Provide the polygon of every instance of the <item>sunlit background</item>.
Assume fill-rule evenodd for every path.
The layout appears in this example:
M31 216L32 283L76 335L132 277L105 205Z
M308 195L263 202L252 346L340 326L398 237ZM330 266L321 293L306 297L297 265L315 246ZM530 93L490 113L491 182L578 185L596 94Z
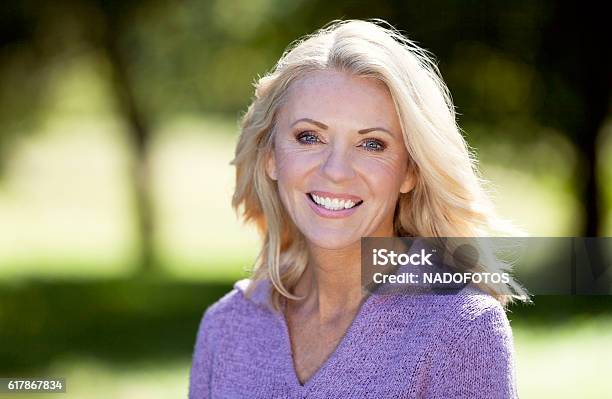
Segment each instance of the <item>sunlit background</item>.
M269 70L290 42L336 18L384 18L436 55L442 75L450 88L466 138L479 157L483 175L491 181L499 211L534 236L612 236L612 120L610 116L610 56L601 11L552 2L474 3L436 1L410 6L401 1L362 2L265 0L205 1L129 1L61 0L44 5L30 0L2 6L0 20L0 376L51 376L67 378L68 398L186 398L191 357L197 326L206 307L230 289L233 281L247 276L260 244L255 230L239 222L230 205L235 173L230 164L238 134L238 119L252 98L252 81ZM519 391L522 398L612 398L612 300L608 297L536 297L534 307L513 307L508 315L514 330Z

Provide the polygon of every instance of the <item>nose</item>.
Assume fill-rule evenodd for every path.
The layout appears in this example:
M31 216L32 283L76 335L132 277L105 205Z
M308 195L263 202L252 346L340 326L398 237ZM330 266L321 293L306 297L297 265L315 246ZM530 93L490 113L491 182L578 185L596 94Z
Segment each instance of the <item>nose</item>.
M356 175L352 165L350 154L350 148L347 148L343 145L339 145L342 143L337 142L336 145L330 146L326 152L324 161L321 167L321 172L325 177L334 182L340 182L351 179Z

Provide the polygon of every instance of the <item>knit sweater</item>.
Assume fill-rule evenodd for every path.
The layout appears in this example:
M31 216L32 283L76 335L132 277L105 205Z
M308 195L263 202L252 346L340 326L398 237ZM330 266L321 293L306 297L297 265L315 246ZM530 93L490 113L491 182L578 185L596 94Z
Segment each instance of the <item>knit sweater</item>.
M233 289L204 312L196 337L189 382L189 399L216 398L432 398L516 398L513 337L509 322L501 304L492 297L469 286L452 295L422 294L409 294L368 295L340 343L316 372L303 385L299 381L294 368L288 327L283 313L273 310L270 300L272 285L266 281L258 283L252 296L248 298L243 294L252 280L244 279L235 283Z

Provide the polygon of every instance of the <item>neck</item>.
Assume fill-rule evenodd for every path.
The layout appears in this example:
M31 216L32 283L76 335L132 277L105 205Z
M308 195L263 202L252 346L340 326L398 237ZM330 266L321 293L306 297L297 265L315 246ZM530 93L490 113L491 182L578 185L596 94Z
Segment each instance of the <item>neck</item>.
M313 246L309 246L309 263L306 270L296 286L295 295L306 297L298 306L301 312L315 315L322 321L331 321L347 313L355 312L360 305L364 295L361 285L361 273L360 242L345 248L331 250Z
M309 262L305 271L296 285L294 293L304 299L297 303L293 303L292 307L301 313L316 317L322 322L336 320L346 314L356 313L366 294L361 285L361 240L341 249L328 249L316 246L311 243L308 244ZM394 237L392 218L380 228L373 232L370 236L379 237Z

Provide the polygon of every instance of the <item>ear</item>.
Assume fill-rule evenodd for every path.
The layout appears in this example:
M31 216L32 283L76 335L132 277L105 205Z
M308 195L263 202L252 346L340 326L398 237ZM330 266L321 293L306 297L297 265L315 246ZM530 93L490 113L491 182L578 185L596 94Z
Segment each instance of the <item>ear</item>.
M268 175L272 180L277 180L277 174L276 161L274 153L274 149L270 150L266 158L266 172Z
M404 194L409 192L415 187L417 180L416 173L413 167L409 165L406 172L406 176L400 187L400 193Z

